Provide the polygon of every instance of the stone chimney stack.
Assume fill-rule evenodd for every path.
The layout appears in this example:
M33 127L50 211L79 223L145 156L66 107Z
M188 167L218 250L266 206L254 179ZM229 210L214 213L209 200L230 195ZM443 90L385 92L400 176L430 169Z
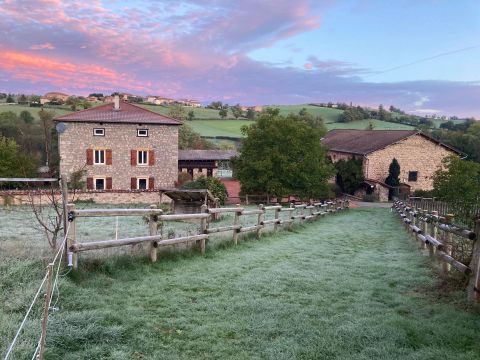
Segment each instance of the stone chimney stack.
M120 109L120 100L119 95L115 95L114 98L114 109L115 111L119 111Z

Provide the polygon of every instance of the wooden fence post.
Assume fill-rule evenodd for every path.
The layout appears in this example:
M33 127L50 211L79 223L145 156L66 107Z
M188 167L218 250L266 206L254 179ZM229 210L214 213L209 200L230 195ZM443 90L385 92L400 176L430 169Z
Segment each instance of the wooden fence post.
M158 215L154 213L152 212L149 216L149 235L152 236L157 235L158 225ZM150 245L150 251L149 249L150 258L151 262L156 262L157 260L157 241L152 241ZM149 208L153 210L157 208L158 207L154 204L153 204L149 206L151 207Z
M475 242L474 240L472 259L469 266L472 271L472 275L470 278L468 290L468 299L475 302L480 302L480 219L476 219L475 226L475 233L477 236Z
M423 224L422 231L424 236L428 235L428 225L426 215L427 217L428 211L427 209L423 209L422 212L422 218ZM421 247L423 248L421 249L426 249L426 243L422 241Z
M452 249L453 233L444 231L444 237L445 241L444 242L445 248L444 250L447 255L451 256L452 254ZM445 223L450 225L453 224L454 220L454 215L452 214L447 214L445 218ZM448 262L443 262L443 266L442 267L444 272L447 273L451 270L451 266Z
M54 263L50 263L47 267L47 286L43 311L41 326L41 335L39 343L39 350L38 354L37 359L41 360L43 359L43 355L45 348L45 343L47 330L49 309L51 298L52 289L52 285L53 271Z
M257 239L259 239L261 234L261 224L264 219L265 215L264 205L263 204L259 204L258 207L259 210L262 210L262 213L259 213L258 216L257 221L257 225L258 227L256 231L256 235Z
M234 226L236 226L240 225L240 211L235 211L234 222ZM237 229L233 229L233 241L236 246L238 242L238 233ZM240 206L240 204L236 204L236 207L239 208Z
M207 220L206 218L202 218L200 221L200 234L206 234L207 226ZM206 244L205 239L201 239L203 240L200 240L200 252L203 256L205 254L205 250ZM207 205L205 204L204 203L201 207L201 213L207 213Z
M436 239L437 239L438 227L437 229L438 217L438 211L432 211L431 230L431 236ZM433 244L429 244L429 252L431 256L434 256L436 251L435 247Z
M60 181L61 190L62 196L62 200L63 220L63 233L65 237L66 235L68 220L67 208L68 198L68 189L67 180L65 175L62 175ZM66 254L68 250L66 247L65 250L65 254Z
M279 219L280 211L280 209L275 209L274 215L274 219L277 220ZM277 232L279 227L279 225L276 221L274 224L274 232ZM278 205L278 204L279 203L275 204Z
M78 267L78 257L77 253L72 251L71 247L76 244L76 222L74 213L75 209L75 204L67 204L67 214L69 223L68 228L66 246L67 244L67 256L71 251L73 269L76 270Z

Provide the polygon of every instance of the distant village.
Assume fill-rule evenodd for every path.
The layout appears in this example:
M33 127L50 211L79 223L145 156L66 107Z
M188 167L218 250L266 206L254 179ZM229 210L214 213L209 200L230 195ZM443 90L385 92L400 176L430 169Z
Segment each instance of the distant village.
M187 106L197 108L202 107L202 103L198 100L182 98L183 99L176 99L163 96L150 95L146 96L142 96L129 93L114 93L110 95L105 95L102 93L93 93L86 96L82 96L70 95L62 92L52 91L41 96L35 95L30 95L28 96L20 94L15 96L5 93L0 93L0 99L6 99L6 103L27 103L34 107L35 105L42 106L47 104L54 105L64 105L70 98L74 98L79 101L83 101L95 104L96 103L113 103L115 95L118 95L122 101L133 103L144 103L161 106L176 105ZM256 112L262 111L262 106L256 105L252 106L240 106L242 111L246 111L250 109Z

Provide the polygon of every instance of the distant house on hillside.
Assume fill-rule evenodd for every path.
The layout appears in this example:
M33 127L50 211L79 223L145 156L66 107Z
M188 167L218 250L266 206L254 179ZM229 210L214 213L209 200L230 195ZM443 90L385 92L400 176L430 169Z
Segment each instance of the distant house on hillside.
M69 95L64 93L58 92L49 92L45 94L44 97L45 98L51 101L55 99L65 101L68 99Z
M238 155L238 152L234 150L179 150L178 159L178 171L188 173L194 179L195 179L202 175L209 177L215 176L231 178L232 174L230 163L230 159Z
M384 182L388 175L389 165L395 157L400 165L400 182L412 190L431 190L433 186L433 176L436 170L441 167L442 160L448 155L459 154L458 151L416 130L330 130L321 142L328 147L330 156L333 162L355 158L362 159L363 165L363 173L367 188L367 193L375 192L380 195L380 200L385 200L385 193L389 194L387 186Z
M76 112L58 117L54 119L59 136L60 174L69 177L74 171L85 170L85 178L87 189L98 190L140 190L173 187L178 175L178 128L181 123L174 119L166 117L126 102L121 102L117 95L113 103L109 103L86 110Z

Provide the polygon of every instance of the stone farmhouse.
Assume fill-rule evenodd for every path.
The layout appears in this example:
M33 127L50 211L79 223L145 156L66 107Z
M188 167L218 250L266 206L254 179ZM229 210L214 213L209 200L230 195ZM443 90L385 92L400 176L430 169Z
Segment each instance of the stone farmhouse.
M59 136L60 174L68 177L74 172L84 169L87 189L92 190L143 190L173 187L178 175L178 128L181 123L174 119L160 115L132 104L121 101L117 95L113 103L109 103L85 110L61 116L54 119Z
M420 190L431 190L433 186L433 176L436 170L442 166L442 160L447 156L460 153L458 151L416 130L332 130L322 139L322 143L328 147L330 156L333 162L353 158L362 159L364 176L367 194L372 193L378 194L381 201L388 201L388 186L384 182L388 175L389 165L395 157L400 164L400 180L403 186L411 191Z

